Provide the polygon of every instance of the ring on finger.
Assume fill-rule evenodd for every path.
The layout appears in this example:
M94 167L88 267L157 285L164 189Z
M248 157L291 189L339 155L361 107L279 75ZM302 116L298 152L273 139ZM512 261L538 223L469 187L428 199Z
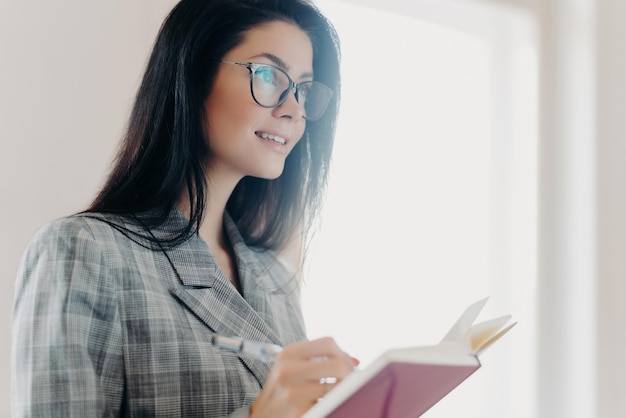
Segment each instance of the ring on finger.
M338 380L334 377L322 377L321 379L320 377L319 383L323 385L328 385L335 384L337 381Z

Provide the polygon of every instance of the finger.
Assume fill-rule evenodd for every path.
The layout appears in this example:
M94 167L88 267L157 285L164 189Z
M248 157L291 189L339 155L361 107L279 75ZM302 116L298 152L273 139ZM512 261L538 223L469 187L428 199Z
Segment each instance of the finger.
M336 381L340 381L353 371L354 367L351 363L347 363L341 359L331 358L320 360L287 360L273 365L276 369L275 373L280 374L280 379L284 384L295 385L301 382L311 382L319 384L321 379L331 377L336 379Z
M326 357L338 357L346 355L338 346L332 338L327 337L317 339L298 343L287 346L283 351L286 351L285 355L296 356L302 359L308 359Z
M300 387L299 394L300 392L301 397L300 401L304 403L311 404L311 406L320 399L327 395L336 385L336 383L319 384L321 383L309 383Z
M347 366L353 368L358 364L358 360L351 357L349 355L339 348L334 339L327 337L318 339L294 344L286 347L281 354L281 357L286 358L298 358L302 360L325 360L331 358L336 358L345 361Z

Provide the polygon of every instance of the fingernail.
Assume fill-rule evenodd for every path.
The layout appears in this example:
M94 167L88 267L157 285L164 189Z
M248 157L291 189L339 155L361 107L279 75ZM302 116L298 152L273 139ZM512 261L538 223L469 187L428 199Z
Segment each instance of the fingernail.
M351 357L351 359L355 367L359 365L360 363L361 362L357 359L353 357Z

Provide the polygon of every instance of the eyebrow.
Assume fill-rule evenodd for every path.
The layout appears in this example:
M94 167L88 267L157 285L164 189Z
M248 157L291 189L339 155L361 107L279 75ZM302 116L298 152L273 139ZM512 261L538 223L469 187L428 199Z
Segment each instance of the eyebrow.
M273 64L282 69L286 72L290 72L291 68L288 64L279 57L273 54L269 53L262 53L249 58L253 59L262 57L272 61ZM300 75L301 78L305 78L308 77L313 78L313 72L307 72Z

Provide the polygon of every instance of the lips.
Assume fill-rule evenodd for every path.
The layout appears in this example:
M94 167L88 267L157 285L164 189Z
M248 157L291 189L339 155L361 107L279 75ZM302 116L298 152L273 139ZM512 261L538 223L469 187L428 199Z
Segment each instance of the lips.
M255 132L256 135L265 140L274 142L279 144L284 145L288 142L287 139L277 135L261 132Z

